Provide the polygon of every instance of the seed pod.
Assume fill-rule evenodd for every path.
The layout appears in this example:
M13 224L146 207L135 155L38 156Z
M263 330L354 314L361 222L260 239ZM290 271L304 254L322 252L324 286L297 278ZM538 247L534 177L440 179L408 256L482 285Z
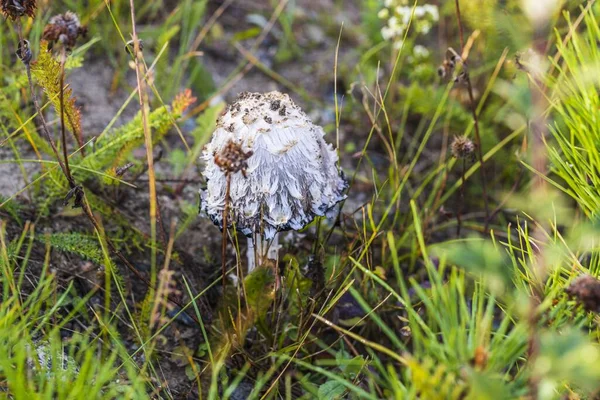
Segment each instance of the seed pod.
M29 64L31 62L32 56L32 52L30 46L30 44L28 40L23 39L19 43L18 48L16 52L17 57L25 64Z
M78 16L72 12L68 11L64 14L57 15L51 18L48 25L44 29L42 36L43 39L48 41L51 45L56 43L60 43L64 46L66 50L71 50L75 45L78 38L87 35L87 28L81 25Z
M475 146L471 140L465 136L456 136L453 140L451 144L451 152L454 157L460 159L471 158L474 156Z
M215 164L226 174L241 172L244 177L246 177L246 170L248 166L247 162L248 158L254 153L251 151L245 152L239 144L233 141L229 141L219 154L215 154L214 159Z
M125 44L124 48L127 53L133 56L134 54L135 45L134 40L130 40ZM143 40L139 39L138 40L138 44L140 51L143 51L144 46L143 44Z

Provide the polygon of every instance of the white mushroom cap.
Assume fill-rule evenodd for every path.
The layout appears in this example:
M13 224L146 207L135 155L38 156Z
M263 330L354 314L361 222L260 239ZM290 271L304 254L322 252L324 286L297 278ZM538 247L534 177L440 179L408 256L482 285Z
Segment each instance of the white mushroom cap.
M338 156L331 144L327 144L324 139L325 132L321 127L314 125L304 112L297 107L288 95L276 91L265 94L255 93L242 93L217 121L217 127L202 156L206 166L203 174L207 180L207 188L201 191L201 209L221 228L226 193L227 175L215 162L215 158L227 153L226 148L232 143L240 147L241 152L251 152L245 171L231 172L230 197L228 222L247 236L262 233L265 239L271 239L279 231L292 229L299 230L311 222L315 216L323 216L347 196L342 193L348 185L337 167Z

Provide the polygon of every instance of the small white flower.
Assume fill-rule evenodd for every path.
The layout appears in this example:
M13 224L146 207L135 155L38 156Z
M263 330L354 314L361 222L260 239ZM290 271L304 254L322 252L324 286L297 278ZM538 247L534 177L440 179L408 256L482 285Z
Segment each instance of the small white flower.
M397 50L401 49L402 46L404 42L402 39L398 39L400 40L395 41L393 46L395 50Z
M413 29L416 34L428 34L433 27L433 24L439 20L439 10L437 6L433 4L425 4L417 6L412 5L406 0L385 0L385 6L390 8L385 8L379 11L378 16L382 19L389 18L387 26L381 29L381 33L385 40L398 39L404 35L412 18ZM394 43L394 48L400 48L403 43Z
M398 26L393 32L393 33L395 37L401 37L403 34L405 30L405 27L403 26Z
M425 4L423 7L423 8L426 12L426 13L430 14L434 22L439 20L439 14L438 7L434 5L430 4Z
M429 33L429 32L431 29L431 23L427 21L423 21L421 25L420 26L419 32L425 34Z
M558 0L521 0L522 8L525 14L535 26L539 26L545 24L552 16L556 12L560 9L562 1Z
M397 7L396 9L396 13L401 17L403 25L407 25L408 24L411 18L411 12L412 12L411 8L407 6L402 6L404 7Z
M423 6L416 6L414 12L414 17L419 19L424 17L426 13L427 12L425 7Z
M428 57L430 53L428 49L424 46L420 45L415 45L413 49L413 53L416 57L420 58L424 58Z
M388 27L386 26L381 29L381 34L384 40L389 40L393 37L393 33L391 29Z

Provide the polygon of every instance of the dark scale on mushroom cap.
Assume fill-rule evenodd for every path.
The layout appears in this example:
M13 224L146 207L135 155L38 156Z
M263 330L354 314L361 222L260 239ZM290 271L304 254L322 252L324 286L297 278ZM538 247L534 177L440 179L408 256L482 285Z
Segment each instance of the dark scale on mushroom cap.
M270 110L275 111L277 111L281 106L281 101L279 100L275 100L273 101L272 101L270 106Z
M286 107L285 105L281 107L279 111L279 115L281 116L285 116L286 114Z
M271 117L267 116L264 117L264 118L267 123L272 124L273 122Z

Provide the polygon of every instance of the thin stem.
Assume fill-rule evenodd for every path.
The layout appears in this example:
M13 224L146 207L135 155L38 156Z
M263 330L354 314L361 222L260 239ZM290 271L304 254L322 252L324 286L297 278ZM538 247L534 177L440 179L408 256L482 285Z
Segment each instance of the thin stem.
M461 53L464 48L464 37L461 15L459 3L459 0L455 0L455 4L457 19L458 21L459 35L461 47Z
M222 282L224 289L226 286L226 258L227 236L228 232L227 227L227 222L229 201L230 195L231 177L231 173L227 171L227 177L225 199L225 203L223 211L222 224L222 247L221 251L222 261Z
M482 145L479 127L479 123L476 108L471 81L469 76L467 73L467 85L472 113L474 122L475 134L476 145L478 153L478 157L480 162L480 174L482 185L483 197L486 216L484 231L488 230L490 212L489 214L489 207L487 189L487 182L485 172L485 163L483 155Z
M42 130L53 151L59 165L65 176L68 180L69 175L63 161L59 155L59 153L55 143L50 134L48 128L37 99L33 85L29 62L26 65L26 72L28 80L29 86L30 91L32 95L32 99L37 113L40 119L41 125Z
M130 5L132 28L132 36L134 47L134 58L137 82L138 95L141 111L148 169L150 206L149 210L151 234L151 287L154 288L156 281L156 254L157 220L157 196L153 154L152 149L153 148L152 137L149 122L149 101L142 69L144 64L142 50L141 52L140 44L136 29L134 0L130 0Z
M255 239L252 237L248 237L247 242L248 243L247 250L247 272L248 274L252 272L252 270L254 270L256 266L256 254Z
M457 220L457 230L456 234L459 238L462 224L462 211L464 206L465 196L465 171L466 167L465 160L463 157L461 165L461 178L460 195L459 204L457 210L456 216Z
M460 11L459 0L455 0L456 14L459 31L461 46L461 55L465 57L462 61L463 72L465 73L465 78L470 102L470 106L474 123L475 133L475 139L480 166L480 173L483 195L484 205L486 217L485 218L484 232L487 232L490 220L490 216L487 189L487 182L485 174L485 164L482 147L478 118L471 80L467 68L467 64L466 55L463 54L464 50L464 41L462 21Z
M23 60L26 67L26 73L28 80L29 89L31 94L35 109L40 119L43 133L50 145L60 167L68 181L71 183L72 179L69 172L60 156L56 146L51 136L46 122L40 106L34 89L30 66L30 62ZM20 21L16 21L16 25L19 39L19 46L22 46L25 42Z
M61 59L60 64L61 68L60 79L60 91L59 95L60 105L60 113L61 135L62 147L66 173L69 184L72 190L76 186L72 177L69 165L67 147L66 135L65 131L64 110L64 79L65 71L66 51L64 46L62 46L61 53Z

